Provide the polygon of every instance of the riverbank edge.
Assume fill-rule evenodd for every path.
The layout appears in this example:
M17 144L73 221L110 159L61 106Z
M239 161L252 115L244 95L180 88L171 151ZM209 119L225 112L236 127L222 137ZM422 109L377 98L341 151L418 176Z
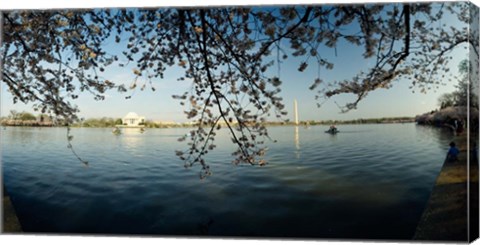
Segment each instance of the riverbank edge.
M456 143L460 151L457 161L448 161L446 158L436 180L427 204L418 224L413 239L414 240L456 242L462 242L466 243L470 242L478 237L478 205L478 188L479 184L478 179L478 162L472 162L468 145L467 136L468 135L464 134L456 137L452 140Z
M252 126L259 122L261 126L308 126L323 125L373 124L386 124L409 123L416 123L416 117L404 116L399 116L397 117L365 118L361 118L346 120L307 120L295 122L289 120L269 121L262 122L252 121L249 122L245 121L246 125L250 125ZM51 121L29 120L0 119L0 126L7 127L67 127L67 125L60 123L55 123ZM69 126L75 128L104 128L121 127L126 125L116 123L114 118L91 118L80 122L71 123ZM193 121L189 122L158 122L147 120L144 124L134 127L157 128L196 128L199 126L198 122ZM238 122L235 121L228 123L232 126L237 126ZM226 126L227 122L219 121L218 125ZM208 126L211 124L206 124L203 126ZM129 128L133 126L125 126Z
M2 192L3 190L2 201L2 233L18 233L23 232L23 230L20 223L17 215L9 196L2 183Z

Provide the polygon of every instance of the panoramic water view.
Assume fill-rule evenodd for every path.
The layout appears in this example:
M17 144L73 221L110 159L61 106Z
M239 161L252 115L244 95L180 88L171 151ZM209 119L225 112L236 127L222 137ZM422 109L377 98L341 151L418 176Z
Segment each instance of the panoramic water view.
M8 127L2 130L2 161L4 182L25 232L175 235L197 236L202 235L236 236L395 239L411 239L442 165L452 134L444 129L421 126L412 123L393 124L340 125L340 134L324 134L325 126L298 127L292 126L269 127L269 131L274 142L267 142L268 148L265 166L233 165L231 153L234 148L226 130L220 131L217 141L219 148L206 157L214 174L204 179L199 179L199 166L186 169L173 151L186 147L176 139L190 131L186 128L168 129L148 129L143 133L138 129L126 128L121 135L114 135L108 128L72 128L74 150L82 158L90 162L86 168L67 147L66 128L46 128Z
M10 9L0 13L0 48L1 66L0 127L3 204L2 232L20 234L82 234L130 236L249 237L262 238L450 241L465 242L478 237L478 201L478 46L478 8L468 1L449 2L336 3L221 6L144 6L120 8L108 4L99 8Z

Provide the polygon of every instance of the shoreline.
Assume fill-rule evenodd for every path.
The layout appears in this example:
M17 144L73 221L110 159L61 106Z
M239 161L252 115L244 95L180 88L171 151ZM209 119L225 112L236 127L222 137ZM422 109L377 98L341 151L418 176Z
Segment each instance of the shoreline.
M363 118L344 120L335 120L331 119L323 120L306 120L295 122L287 119L283 121L267 121L263 122L253 121L244 121L246 125L252 126L258 123L262 126L301 126L330 125L350 125L373 124L387 124L410 123L416 123L415 117L401 116L396 117ZM125 127L123 124L115 123L118 119L111 118L103 119L93 118L78 122L72 123L69 127L76 128L106 128ZM30 120L12 120L0 119L0 126L5 127L67 127L67 125L62 125L61 123L45 122ZM158 122L147 120L144 124L132 127L157 128L190 128L199 126L198 122ZM228 123L219 120L218 125L224 126ZM232 126L237 126L238 122L234 121L228 124ZM209 126L207 123L203 126Z
M470 242L478 237L478 162L472 163L473 159L470 153L466 134L455 136L454 140L460 151L457 161L450 161L445 159L439 174L436 180L429 198L423 213L416 228L413 240L432 241L449 241ZM469 215L477 217L477 219L469 220ZM476 140L473 136L470 140ZM473 229L473 233L469 232Z
M3 195L2 196L2 228L1 232L4 233L8 234L13 233L19 233L24 232L22 228L15 210L9 195L8 194L2 182Z
M333 123L327 122L317 122L315 123L301 122L297 124L291 122L285 123L265 123L260 125L270 127L279 127L284 126L301 127L320 126L341 125L368 125L391 124L416 124L416 121L399 121L377 122L349 122L337 122ZM196 128L199 126L195 124L180 124L162 124L155 126L148 125L130 126L119 125L97 126L85 126L73 125L69 127L73 128L130 128L146 128L150 129L183 128ZM48 126L14 125L0 125L4 128L10 127L11 128L19 128L23 127L28 128L66 128L67 126L60 125L56 126ZM238 125L237 123L233 123L230 125L234 126ZM225 123L220 123L221 126L225 126Z

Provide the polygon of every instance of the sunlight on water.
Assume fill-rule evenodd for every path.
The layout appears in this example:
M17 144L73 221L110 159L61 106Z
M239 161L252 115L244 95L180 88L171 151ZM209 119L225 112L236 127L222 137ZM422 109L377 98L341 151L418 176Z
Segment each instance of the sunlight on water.
M429 196L452 136L438 129L417 126L413 124L394 124L390 125L342 125L338 135L324 134L325 127L273 127L268 130L277 143L268 142L267 165L263 167L244 165L236 166L232 164L231 152L235 150L226 131L221 131L216 141L219 148L206 156L214 174L203 181L198 178L199 166L186 169L173 152L186 146L176 140L190 129L148 129L144 132L134 129L125 129L121 135L113 135L110 129L72 129L73 143L77 153L91 163L85 168L67 148L66 128L8 128L2 132L2 162L5 185L11 196L24 229L31 232L186 235L259 236L343 238L410 239Z

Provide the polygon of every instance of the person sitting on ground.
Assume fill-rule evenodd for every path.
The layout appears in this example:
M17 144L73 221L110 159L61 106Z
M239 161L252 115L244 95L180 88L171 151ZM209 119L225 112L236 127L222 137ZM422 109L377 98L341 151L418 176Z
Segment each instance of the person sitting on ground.
M447 154L447 160L452 161L456 161L458 158L459 150L454 142L452 142L448 145L450 145L450 148Z

